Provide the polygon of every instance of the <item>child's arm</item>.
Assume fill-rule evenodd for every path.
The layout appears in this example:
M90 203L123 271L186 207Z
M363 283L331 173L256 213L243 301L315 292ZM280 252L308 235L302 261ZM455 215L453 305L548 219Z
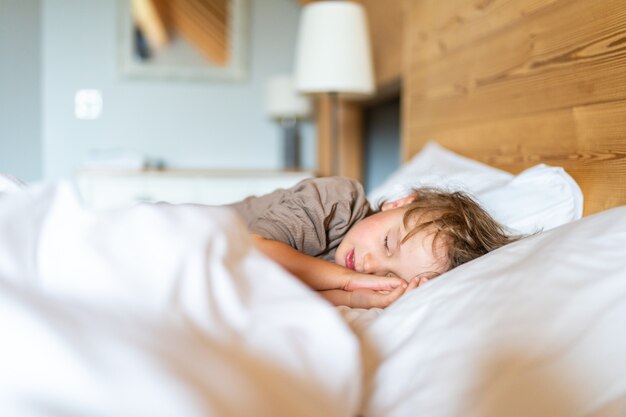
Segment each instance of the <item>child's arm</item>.
M400 278L382 277L359 273L346 268L302 253L282 242L268 239L252 234L256 246L262 252L278 263L313 289L320 291L325 298L337 305L347 305L355 307L385 307L402 295L407 287L406 281Z

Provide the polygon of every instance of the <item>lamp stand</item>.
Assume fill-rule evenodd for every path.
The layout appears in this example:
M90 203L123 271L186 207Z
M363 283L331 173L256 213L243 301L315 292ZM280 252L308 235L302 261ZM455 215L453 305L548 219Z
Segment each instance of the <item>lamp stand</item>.
M283 147L284 154L283 156L284 168L288 170L296 170L300 168L300 141L298 129L298 122L296 117L284 117L280 119L280 122L283 132L284 149Z
M339 97L337 92L329 92L330 99L331 125L331 141L332 175L336 176L340 175L339 166L339 159L340 154L339 139Z

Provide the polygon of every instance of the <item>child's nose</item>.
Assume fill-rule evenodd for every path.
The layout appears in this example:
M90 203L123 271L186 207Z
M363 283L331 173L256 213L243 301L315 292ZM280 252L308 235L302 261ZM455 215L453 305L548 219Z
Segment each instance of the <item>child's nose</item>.
M363 262L363 272L367 273L368 274L375 274L379 269L379 263L374 255L370 253L366 253L364 257Z

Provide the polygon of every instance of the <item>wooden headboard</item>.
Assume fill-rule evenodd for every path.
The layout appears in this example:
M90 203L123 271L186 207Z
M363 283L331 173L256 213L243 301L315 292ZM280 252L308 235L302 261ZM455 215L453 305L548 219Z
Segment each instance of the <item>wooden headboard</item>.
M431 138L453 151L514 173L538 163L563 166L581 186L585 199L585 215L626 203L626 1L619 0L403 0L403 11L402 75L402 151L404 160L410 158Z

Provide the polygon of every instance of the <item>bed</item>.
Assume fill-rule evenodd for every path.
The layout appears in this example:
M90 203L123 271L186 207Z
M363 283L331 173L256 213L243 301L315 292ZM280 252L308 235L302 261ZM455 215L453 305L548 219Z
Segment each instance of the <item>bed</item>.
M389 2L402 10L404 26L402 38L403 164L370 199L375 200L384 192L404 192L409 185L435 183L469 189L506 225L530 236L444 274L398 300L384 311L334 308L254 249L242 224L226 209L193 205L143 204L121 210L101 211L86 209L70 184L21 186L9 177L0 182L0 415L17 416L95 415L100 416L406 416L626 416L626 205L626 16L622 1L419 1Z
M374 358L367 374L364 415L379 416L519 416L626 416L626 360L622 358L626 335L620 328L626 321L623 252L626 181L626 10L622 1L420 1L389 2L387 15L404 17L401 39L402 60L397 66L402 106L402 151L404 166L385 183L385 189L421 173L415 162L433 161L431 170L446 164L428 149L433 139L446 150L519 176L538 164L564 168L584 194L583 218L575 221L563 206L543 212L539 217L561 210L563 224L541 232L450 272L445 278L391 306L379 316L353 314L354 323L362 323L361 338L370 343ZM388 62L395 62L394 43L383 43L379 56L393 58L375 61L388 77ZM388 28L374 17L373 30L378 39L397 40L397 28ZM512 218L517 213L504 210L500 219L531 230L540 224ZM525 211L536 203L528 193L511 205ZM505 201L521 196L502 192ZM364 1L371 11L381 5ZM496 210L498 201L486 197ZM382 89L389 83L380 79ZM424 152L432 154L419 161ZM434 178L421 177L427 183Z
M143 204L130 208L102 212L85 208L71 185L35 186L2 192L0 204L0 326L4 333L0 358L0 409L3 415L26 416L82 415L242 415L409 416L418 411L437 416L489 415L623 415L626 399L626 337L622 329L626 315L626 258L622 255L626 239L626 207L619 207L580 220L568 221L563 216L581 216L575 193L563 180L558 187L567 200L557 225L460 267L406 295L385 310L350 310L331 306L253 248L244 226L227 209L197 205ZM562 179L564 172L545 167ZM536 223L521 222L518 227L534 227Z

